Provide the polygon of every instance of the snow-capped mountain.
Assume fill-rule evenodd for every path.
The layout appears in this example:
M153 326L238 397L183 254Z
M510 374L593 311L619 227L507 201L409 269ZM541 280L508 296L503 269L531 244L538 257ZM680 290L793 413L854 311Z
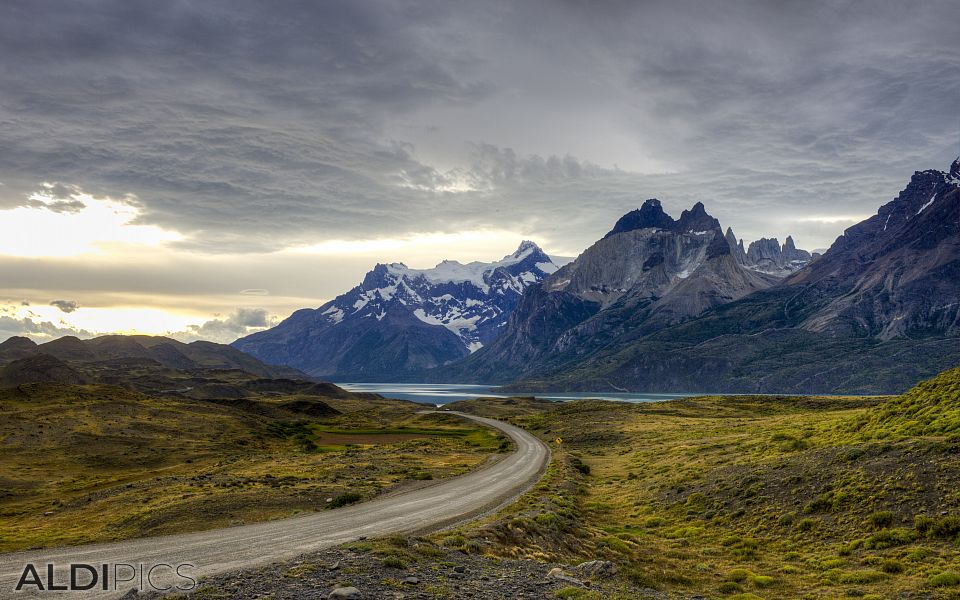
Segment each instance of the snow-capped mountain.
M399 376L407 372L434 367L467 355L495 338L527 287L542 280L559 268L534 242L524 241L514 253L492 263L445 261L430 269L413 269L401 263L377 264L357 287L318 308L299 310L275 328L237 340L234 346L269 363L293 365L316 376L367 379Z

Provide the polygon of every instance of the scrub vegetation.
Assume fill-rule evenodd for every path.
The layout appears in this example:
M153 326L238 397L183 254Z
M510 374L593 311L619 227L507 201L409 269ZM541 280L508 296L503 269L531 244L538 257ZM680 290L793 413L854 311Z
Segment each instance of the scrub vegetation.
M555 448L554 461L542 483L502 514L454 533L467 551L499 556L536 557L551 561L612 560L630 583L666 591L723 598L890 598L911 597L960 598L960 368L923 383L899 397L703 397L653 404L582 401L548 405L531 399L485 399L457 404L456 409L499 416L537 432Z
M151 395L107 385L74 385L38 383L0 390L0 552L208 529L285 517L362 501L388 491L466 472L511 447L505 437L452 415L422 413L422 405L367 396L325 397L281 394L225 400Z

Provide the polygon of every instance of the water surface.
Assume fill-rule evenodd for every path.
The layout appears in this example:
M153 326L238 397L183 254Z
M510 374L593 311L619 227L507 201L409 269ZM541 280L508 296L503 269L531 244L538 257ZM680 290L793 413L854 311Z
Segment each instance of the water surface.
M497 392L493 386L468 384L417 384L395 383L343 383L337 382L338 386L351 391L376 393L391 398L409 400L422 403L440 405L480 397L505 397L521 395L526 396L533 395L544 399L565 401L581 399L597 399L638 403L663 401L692 396L695 394L614 393L610 392L553 392L531 393L527 392L512 394Z

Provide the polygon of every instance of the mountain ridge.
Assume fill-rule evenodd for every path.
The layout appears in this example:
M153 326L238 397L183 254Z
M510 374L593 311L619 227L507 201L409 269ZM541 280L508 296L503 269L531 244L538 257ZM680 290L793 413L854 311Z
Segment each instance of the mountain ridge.
M267 362L291 365L314 375L329 378L361 380L385 380L443 365L467 356L494 338L528 286L541 280L557 270L557 265L533 242L524 239L515 252L497 261L463 263L447 260L430 269L412 269L401 263L379 263L366 274L359 285L315 309L301 309L275 327L237 340L233 346Z
M543 365L510 383L507 389L527 392L545 389L713 392L887 393L902 392L919 380L960 363L960 158L947 171L917 171L902 192L870 218L847 229L823 255L771 287L712 308L700 316L650 332L631 330L578 359Z
M488 346L462 361L426 376L433 380L446 379L494 382L528 374L545 365L558 365L574 361L631 332L652 331L697 315L707 309L774 285L778 279L749 269L738 260L717 219L709 215L699 201L676 220L664 213L659 200L649 198L640 208L621 217L610 232L539 285L530 287L506 325L504 333Z

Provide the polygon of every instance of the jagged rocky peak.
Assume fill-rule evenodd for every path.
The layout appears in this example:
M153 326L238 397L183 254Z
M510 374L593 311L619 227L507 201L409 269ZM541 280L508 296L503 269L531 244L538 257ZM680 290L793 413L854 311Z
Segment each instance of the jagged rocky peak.
M915 171L905 188L892 200L881 206L874 216L848 228L837 239L830 248L840 250L861 245L870 240L896 238L900 228L909 224L960 186L960 157L951 166L950 173L936 170Z
M781 249L781 253L784 259L787 263L794 261L809 261L812 257L811 253L805 250L797 248L792 237L788 235Z
M750 243L745 256L745 265L753 270L781 277L788 275L800 269L811 261L812 257L810 252L797 248L792 236L787 236L786 240L782 246L777 238L762 238Z
M734 256L738 263L743 265L746 264L746 253L744 249L743 241L738 239L732 229L733 228L728 227L725 235L725 239L730 249L731 254Z
M519 257L525 253L529 251L534 252L540 252L542 255L542 249L534 242L530 240L523 240L518 247L518 249L514 252L512 256Z
M747 255L753 264L758 264L762 261L771 261L775 263L780 262L782 251L781 246L777 238L762 238L752 242L748 245Z
M612 230L603 237L607 238L616 234L645 228L672 229L675 224L674 219L665 213L659 200L655 199L647 199L640 208L626 214L619 219Z
M721 230L720 224L718 220L707 213L702 202L698 202L689 210L683 210L681 216L674 227L683 233L688 233L703 234L715 230Z
M719 221L707 213L702 202L697 202L691 209L683 211L679 220L675 220L669 215L665 213L659 200L655 199L647 199L640 208L626 214L617 221L613 229L603 237L607 238L625 232L650 228L685 233L702 235L714 231L722 231Z

